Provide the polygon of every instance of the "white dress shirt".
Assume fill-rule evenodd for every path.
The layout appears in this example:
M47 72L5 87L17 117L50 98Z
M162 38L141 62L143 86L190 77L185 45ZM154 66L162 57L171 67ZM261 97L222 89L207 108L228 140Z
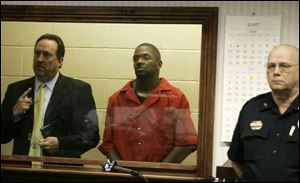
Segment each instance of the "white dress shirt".
M45 82L45 89L44 102L44 106L42 114L43 114L42 117L42 122L41 126L43 126L44 122L44 118L45 112L47 108L49 102L54 88L58 78L59 74L59 72L58 72L53 79L47 82ZM42 83L43 82L39 81L35 76L35 87L34 91L35 99L36 99L37 92L39 87Z

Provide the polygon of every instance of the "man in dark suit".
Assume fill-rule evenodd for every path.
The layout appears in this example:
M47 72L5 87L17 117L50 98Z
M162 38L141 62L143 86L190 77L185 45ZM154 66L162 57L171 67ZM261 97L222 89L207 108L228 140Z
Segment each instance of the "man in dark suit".
M59 36L51 34L44 34L36 41L34 49L33 68L35 75L34 77L13 83L8 86L1 108L1 143L7 143L14 139L13 154L18 155L28 155L33 145L32 139L36 123L34 119L37 112L35 112L35 105L39 88L42 85L44 89L44 100L41 120L38 128L42 131L36 130L41 134L37 142L37 146L40 150L38 155L48 156L71 157L80 157L80 155L97 145L99 141L98 121L91 87L88 83L68 77L62 75L59 70L62 66L65 50L63 42Z

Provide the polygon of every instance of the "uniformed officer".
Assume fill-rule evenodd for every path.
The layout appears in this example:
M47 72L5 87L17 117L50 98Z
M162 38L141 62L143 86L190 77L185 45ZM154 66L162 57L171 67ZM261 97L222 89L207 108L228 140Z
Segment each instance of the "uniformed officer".
M240 113L239 117L228 153L228 157L232 161L232 165L237 174L241 179L241 181L299 181L299 49L290 45L279 45L271 50L268 58L267 69L267 77L271 92L257 96L248 101L243 107Z

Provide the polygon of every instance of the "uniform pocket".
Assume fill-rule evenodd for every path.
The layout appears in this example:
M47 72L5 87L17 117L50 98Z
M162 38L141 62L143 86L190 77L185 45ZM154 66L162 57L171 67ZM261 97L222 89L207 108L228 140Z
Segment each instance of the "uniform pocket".
M255 138L260 138L265 139L267 137L269 130L269 129L253 130L247 129L243 131L241 135L241 139L253 138L257 137Z
M269 129L254 130L246 129L248 130L244 130L241 135L241 141L243 142L244 148L244 160L247 161L252 161L257 160L263 158L263 155L264 153L262 149L266 146L266 141L269 131Z
M286 149L285 147L286 155L286 161L285 161L287 165L294 167L299 167L299 130L296 134L296 130L292 137L290 136L288 137L285 143Z

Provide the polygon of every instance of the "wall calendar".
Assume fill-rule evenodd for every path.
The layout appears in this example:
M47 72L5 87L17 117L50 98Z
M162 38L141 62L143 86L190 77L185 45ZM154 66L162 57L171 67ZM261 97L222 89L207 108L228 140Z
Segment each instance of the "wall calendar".
M257 95L270 91L266 77L266 63L268 54L272 48L280 43L280 34L281 16L226 16L225 39L224 67L223 88L222 115L222 142L230 142L238 117L240 110L247 100Z

